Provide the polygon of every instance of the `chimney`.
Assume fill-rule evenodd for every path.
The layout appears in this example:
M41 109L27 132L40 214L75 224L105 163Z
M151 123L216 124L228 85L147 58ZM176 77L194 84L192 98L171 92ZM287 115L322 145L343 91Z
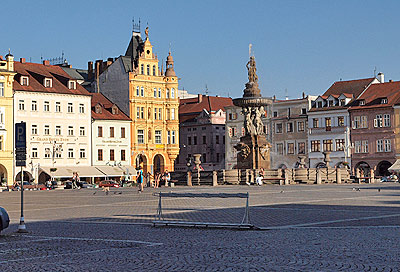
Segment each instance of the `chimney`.
M99 75L102 73L102 69L103 61L101 60L96 60L95 64L95 68L96 74L100 74Z
M198 94L198 103L201 103L202 101L203 95L202 94Z
M26 61L26 59L24 58L20 58L20 63L25 63Z
M93 63L94 62L90 61L88 63L88 80L91 80L93 77Z
M43 60L43 65L49 66L50 65L49 60Z
M390 78L389 82L393 82L392 78L391 80Z
M384 75L381 71L379 74L378 72L377 79L378 79L380 83L384 83Z

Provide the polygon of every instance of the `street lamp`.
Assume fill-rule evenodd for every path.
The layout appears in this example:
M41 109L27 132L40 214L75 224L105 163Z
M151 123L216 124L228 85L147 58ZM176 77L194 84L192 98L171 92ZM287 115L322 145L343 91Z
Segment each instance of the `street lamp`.
M50 141L50 144L52 144L52 148L51 150L47 150L46 153L50 155L52 159L52 167L50 170L52 177L51 175L51 180L54 181L54 173L56 170L56 168L54 167L56 160L55 162L55 157L56 159L57 155L61 154L62 150L62 143L58 143L55 141Z

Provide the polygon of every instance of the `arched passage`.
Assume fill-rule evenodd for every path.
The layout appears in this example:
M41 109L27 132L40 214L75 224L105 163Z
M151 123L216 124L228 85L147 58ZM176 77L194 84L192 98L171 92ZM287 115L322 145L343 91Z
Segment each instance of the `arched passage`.
M388 169L393 164L387 161L382 161L378 163L376 171L377 171L377 176L388 176L390 175L390 171L389 173Z
M22 172L24 173L23 177L23 181L27 181L28 182L34 179L33 178L33 177L31 173L27 171ZM16 181L21 181L21 172L19 172L16 176Z
M51 179L51 176L45 172L43 170L43 172L39 174L39 176L38 183L41 184L45 184L47 180Z
M159 173L163 173L165 169L165 164L163 156L159 154L157 154L154 158L153 164L154 168L154 173L161 172Z
M4 165L0 164L0 185L4 185L2 184L7 182L7 170Z
M368 177L370 175L370 171L371 167L370 166L367 162L361 161L362 162L358 162L355 166L355 169L359 169L360 173L360 176L363 177Z
M138 154L140 155L137 155L135 162L136 166L136 169L139 169L139 166L141 166L143 170L144 173L147 173L147 166L148 164L146 156L142 154Z

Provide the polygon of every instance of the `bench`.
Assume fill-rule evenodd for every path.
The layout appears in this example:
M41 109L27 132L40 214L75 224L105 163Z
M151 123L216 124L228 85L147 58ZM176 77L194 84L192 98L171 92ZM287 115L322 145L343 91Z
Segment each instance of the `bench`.
M266 181L278 181L279 183L279 185L283 185L285 180L285 178L273 177L264 177L263 180L263 184L265 180Z

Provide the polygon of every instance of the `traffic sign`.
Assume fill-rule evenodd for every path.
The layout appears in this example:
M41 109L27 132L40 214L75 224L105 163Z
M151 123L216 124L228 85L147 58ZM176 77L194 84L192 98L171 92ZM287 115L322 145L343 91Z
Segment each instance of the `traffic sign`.
M15 126L15 145L16 149L21 148L27 149L26 148L26 123L24 122L20 122L22 123L16 123Z

